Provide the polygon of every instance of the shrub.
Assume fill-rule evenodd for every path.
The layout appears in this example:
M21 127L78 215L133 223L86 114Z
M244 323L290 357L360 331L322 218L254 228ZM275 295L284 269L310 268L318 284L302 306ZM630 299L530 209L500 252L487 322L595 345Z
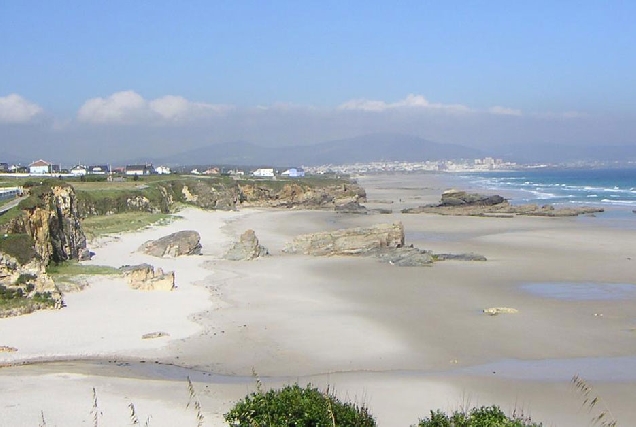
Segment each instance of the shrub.
M6 235L0 236L0 252L3 252L17 259L20 264L24 265L37 257L34 247L34 241L28 234L8 234Z
M309 385L304 389L296 384L276 390L271 390L265 393L261 392L252 393L243 400L237 403L232 410L225 415L225 419L230 425L238 427L330 427L334 426L343 427L376 427L375 420L364 406L341 402L328 391L323 392Z
M18 279L16 280L15 284L19 285L22 284L27 284L31 282L37 278L37 276L36 275L23 273L19 275Z
M528 418L521 416L514 415L511 417L507 416L499 407L495 406L483 407L478 408L474 408L468 412L455 411L450 416L440 411L431 411L430 417L420 420L418 427L542 427L541 423L534 423Z

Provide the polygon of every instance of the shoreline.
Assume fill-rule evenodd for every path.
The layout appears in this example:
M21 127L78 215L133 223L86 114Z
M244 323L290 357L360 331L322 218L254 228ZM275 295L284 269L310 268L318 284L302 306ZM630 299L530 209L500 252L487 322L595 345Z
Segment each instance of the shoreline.
M124 282L104 287L110 296L119 287L124 298L111 314L108 331L122 322L121 335L106 336L111 349L119 345L119 356L94 358L41 361L0 368L0 375L9 386L0 396L4 399L32 399L48 412L53 410L42 395L21 385L21 381L46 382L46 390L78 389L76 398L90 399L90 392L79 392L90 382L100 390L106 389L108 402L122 402L122 396L141 395L150 412L166 418L151 425L173 425L187 419L182 406L188 401L183 376L191 372L211 425L223 425L222 412L255 388L253 369L268 387L296 380L334 386L344 396L363 396L381 426L410 425L433 409L457 408L463 393L471 394L483 404L497 404L508 411L512 397L530 407L537 421L564 427L580 426L591 419L585 414L569 413L581 403L569 387L570 369L600 372L617 364L631 370L636 362L635 302L632 298L615 300L556 300L523 292L517 287L524 282L566 282L633 283L634 231L610 229L569 218L512 218L444 217L424 214L402 215L398 209L438 198L446 184L442 176L419 177L365 177L360 181L369 193L368 207L391 205L393 215L347 215L324 211L248 210L237 212L207 212L189 209L183 220L128 235L99 247L93 264L119 265L141 260L168 270L176 269L178 290L162 295L125 289ZM430 267L393 267L370 259L350 257L322 258L279 253L285 242L298 234L386 222L403 221L409 244L438 252L478 252L489 258L483 263L443 261ZM148 258L133 252L143 241L186 228L199 229L205 255L175 259ZM612 407L623 426L635 421L627 396L636 391L636 379L590 377L591 381ZM233 262L219 259L228 245L247 228L252 228L273 256L253 261ZM176 318L164 328L172 335L139 348L140 332L160 323L138 324L153 315L159 323L166 313ZM519 308L518 314L486 316L480 310L496 306ZM538 373L546 364L545 373L531 379L506 376L506 372ZM180 379L151 374L154 369L179 372ZM55 336L41 336L42 348L56 347ZM90 314L80 312L86 326L75 334L90 333ZM125 363L151 373L139 379ZM72 405L63 404L63 416L72 417ZM559 399L567 402L568 412L555 405ZM33 425L15 417L12 425ZM6 408L2 412L19 418L19 413ZM70 305L57 315L79 310ZM183 389L183 395L174 394L175 387ZM129 319L114 315L129 312Z

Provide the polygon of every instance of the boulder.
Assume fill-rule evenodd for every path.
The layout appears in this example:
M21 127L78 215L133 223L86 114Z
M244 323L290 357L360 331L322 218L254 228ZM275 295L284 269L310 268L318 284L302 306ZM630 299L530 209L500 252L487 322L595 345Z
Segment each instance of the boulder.
M224 258L228 260L235 261L250 260L267 255L268 251L265 247L261 246L253 230L248 229L240 236L240 240L234 243L233 245L225 255Z
M157 257L177 257L187 255L200 254L201 250L200 237L199 233L193 230L183 230L155 240L148 241L141 245L138 251Z
M154 290L169 291L173 290L175 286L174 283L175 276L173 271L164 273L162 269L160 268L155 269L152 265L143 263L145 264L133 265L126 265L119 268L127 279L130 287L134 289L141 290L150 291Z
M287 243L283 251L289 253L300 253L319 256L332 255L363 255L381 248L398 248L404 246L404 229L401 221L393 224L380 224L369 227L361 227L309 234L297 236L292 242Z

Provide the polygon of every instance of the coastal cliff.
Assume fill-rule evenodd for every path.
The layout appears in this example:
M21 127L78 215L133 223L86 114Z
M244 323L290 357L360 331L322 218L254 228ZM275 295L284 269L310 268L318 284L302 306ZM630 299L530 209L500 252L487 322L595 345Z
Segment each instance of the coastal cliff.
M189 177L179 177L156 182L140 183L123 188L105 182L99 191L79 189L77 193L77 207L81 217L129 212L168 213L174 211L179 204L187 204L205 209L222 210L234 210L245 207L301 208L306 209L334 209L338 206L353 202L363 202L367 199L364 189L356 183L345 179L258 180L254 179L235 180L228 177L201 178Z
M77 199L76 194L72 186L61 183L45 184L31 189L29 197L21 202L19 206L23 213L8 224L7 232L11 234L26 234L33 239L35 251L46 266L51 261L57 263L73 259L79 260L88 259L89 255L86 245L86 238L81 229L79 213L77 207Z

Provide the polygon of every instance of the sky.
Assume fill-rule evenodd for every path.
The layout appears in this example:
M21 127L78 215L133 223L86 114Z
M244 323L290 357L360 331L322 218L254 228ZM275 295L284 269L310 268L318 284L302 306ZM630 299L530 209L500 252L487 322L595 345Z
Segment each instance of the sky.
M60 1L0 0L0 157L31 161L41 157L54 162L100 162L169 154L217 143L247 141L266 146L303 145L379 132L392 132L414 135L442 143L454 143L482 149L504 145L636 145L636 2L630 1L366 1L98 1Z

